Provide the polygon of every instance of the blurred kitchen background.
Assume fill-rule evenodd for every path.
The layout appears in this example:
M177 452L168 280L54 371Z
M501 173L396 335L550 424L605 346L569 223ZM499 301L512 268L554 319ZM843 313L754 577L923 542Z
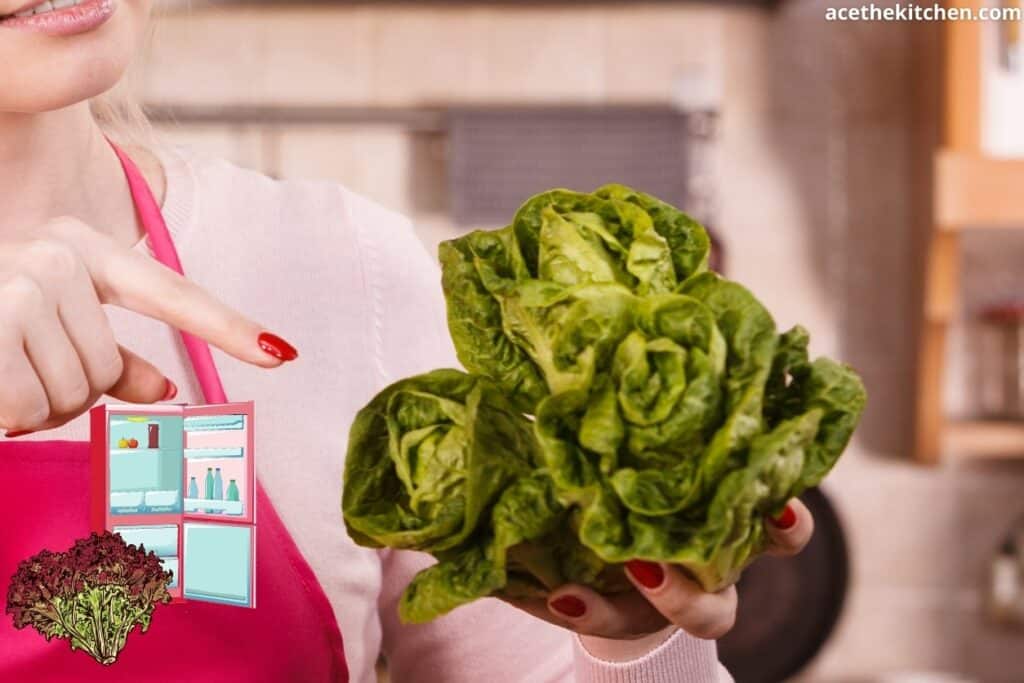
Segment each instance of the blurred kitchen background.
M823 489L837 515L822 507L818 549L793 572L771 559L747 588L740 637L722 648L742 660L739 681L772 681L802 665L799 682L896 681L1024 682L1024 630L1014 630L1022 566L1012 532L1024 508L1024 409L1021 401L1024 232L996 228L1024 227L1021 127L1024 91L1018 23L827 22L824 8L861 5L841 0L781 0L777 2L456 2L165 2L138 86L163 138L281 177L336 180L412 218L431 252L438 241L508 216L533 182L588 189L605 180L627 180L679 203L712 227L724 257L721 268L756 291L784 328L800 321L812 331L814 352L838 356L857 367L869 386L869 406L857 438Z

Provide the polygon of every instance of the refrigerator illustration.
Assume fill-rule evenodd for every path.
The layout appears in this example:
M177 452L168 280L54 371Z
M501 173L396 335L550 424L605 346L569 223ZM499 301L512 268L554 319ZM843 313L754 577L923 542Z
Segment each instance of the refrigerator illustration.
M148 551L154 551L174 577L168 589L176 602L197 600L251 608L255 607L255 552L256 532L253 402L210 405L142 405L118 404L97 406L91 410L91 523L94 530L118 532L128 544L143 544Z

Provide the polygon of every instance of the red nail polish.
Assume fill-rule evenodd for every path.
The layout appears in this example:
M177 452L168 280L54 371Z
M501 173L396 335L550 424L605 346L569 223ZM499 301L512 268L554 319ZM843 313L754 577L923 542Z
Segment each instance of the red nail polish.
M664 581L664 570L659 564L641 560L631 560L626 563L626 569L635 580L647 589L654 589L660 586Z
M166 385L165 390L165 394L161 400L166 401L170 400L177 396L178 389L174 383L169 379L165 379Z
M779 516L770 519L770 522L777 528L781 530L786 530L794 526L797 521L797 516L795 511L791 505L787 504L783 511Z
M9 431L5 433L5 438L15 438L33 433L33 430L15 430L13 431Z
M557 612L567 617L574 618L582 617L586 611L586 605L582 600L574 596L566 595L551 601L550 606Z
M268 332L264 332L259 335L258 342L261 349L265 352L283 361L292 361L298 357L298 353L296 349L286 341L275 335Z

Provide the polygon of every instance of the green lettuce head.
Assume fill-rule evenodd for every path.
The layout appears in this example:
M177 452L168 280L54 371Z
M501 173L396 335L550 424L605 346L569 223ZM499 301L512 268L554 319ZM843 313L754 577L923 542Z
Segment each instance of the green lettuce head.
M566 509L555 498L551 482L537 467L539 453L530 421L512 409L491 381L454 370L439 370L394 383L381 392L358 414L351 430L343 496L343 515L351 537L361 545L419 550L432 553L440 562L417 575L400 600L400 614L406 622L425 622L462 604L486 596L541 596L568 581L579 581L611 590L626 585L620 572L611 571L568 530Z
M777 514L788 499L817 484L838 458L851 435L864 404L864 389L853 371L827 359L808 361L806 332L798 327L780 337L767 313L744 288L709 273L691 279L675 294L648 297L640 304L636 328L618 344L608 369L590 390L553 394L539 402L535 424L545 462L560 501L574 512L579 539L607 563L619 563L636 558L682 564L708 591L716 591L738 580L740 571L765 549L764 516Z
M443 268L442 284L448 303L449 328L461 363L471 372L491 377L523 412L530 412L546 394L590 386L596 367L605 362L619 339L630 329L635 297L673 291L680 282L707 269L709 240L702 226L658 199L612 184L590 195L557 189L534 197L520 209L512 225L498 231L478 231L440 245L439 255Z
M394 384L372 400L352 425L343 507L351 536L365 545L427 550L440 562L415 578L401 602L403 618L421 622L483 595L542 595L568 580L608 592L624 589L621 564L634 558L680 564L710 592L728 586L767 546L763 519L827 475L851 437L867 398L854 370L828 359L809 360L807 332L800 326L780 335L770 314L748 289L708 271L709 239L702 226L664 202L622 186L610 185L588 194L555 189L528 200L506 229L470 232L439 247L450 332L459 358L470 374L444 370Z

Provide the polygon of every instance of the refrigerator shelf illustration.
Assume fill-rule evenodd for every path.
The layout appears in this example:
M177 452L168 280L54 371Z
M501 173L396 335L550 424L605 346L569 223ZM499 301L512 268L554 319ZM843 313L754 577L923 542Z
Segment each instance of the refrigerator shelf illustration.
M92 529L119 532L126 542L154 551L174 577L168 589L176 601L197 600L247 607L255 607L255 491L253 402L197 406L116 404L99 406L91 410Z

